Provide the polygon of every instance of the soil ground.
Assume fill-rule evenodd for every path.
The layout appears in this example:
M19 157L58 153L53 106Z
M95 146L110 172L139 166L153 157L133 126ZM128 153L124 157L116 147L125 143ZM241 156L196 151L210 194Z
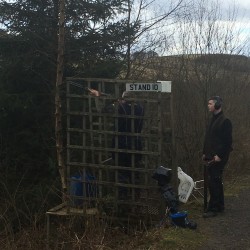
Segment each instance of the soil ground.
M205 241L203 242L201 247L196 249L203 250L214 250L212 249L221 250L232 250L237 249L246 250L250 249L250 239L249 235L250 225L250 175L244 177L244 181L239 184L243 184L240 190L234 191L234 194L226 194L225 199L226 209L224 213L219 213L216 217L210 218L197 218L198 228L202 235L204 235Z
M212 218L203 219L204 221L203 223L199 223L200 229L206 236L207 239L203 245L200 249L202 250L221 249L219 250L230 249L238 249L245 250L250 249L250 239L249 235L250 225L250 188L245 190L241 191L237 197L226 197L227 208L224 213Z

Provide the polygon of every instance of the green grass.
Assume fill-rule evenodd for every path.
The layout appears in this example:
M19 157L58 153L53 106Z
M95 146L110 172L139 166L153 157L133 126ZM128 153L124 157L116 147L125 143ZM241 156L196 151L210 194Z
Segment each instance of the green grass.
M186 229L182 228L178 228L171 226L171 227L155 229L151 229L149 232L145 233L139 237L134 238L130 238L130 244L121 245L116 249L132 249L144 250L173 249L188 249L193 250L198 248L202 244L205 239L203 235L197 230Z

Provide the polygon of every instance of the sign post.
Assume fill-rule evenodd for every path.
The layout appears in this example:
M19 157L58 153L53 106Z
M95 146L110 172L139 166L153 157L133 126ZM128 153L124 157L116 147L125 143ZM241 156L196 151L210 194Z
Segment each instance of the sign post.
M171 93L171 81L158 81L154 83L127 83L126 86L126 91L138 91L155 92L162 92Z

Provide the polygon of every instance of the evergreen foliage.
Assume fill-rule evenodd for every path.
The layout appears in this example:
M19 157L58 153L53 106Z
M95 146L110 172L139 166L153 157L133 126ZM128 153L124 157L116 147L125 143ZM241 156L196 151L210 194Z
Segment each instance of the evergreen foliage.
M1 182L12 194L18 189L22 190L22 196L27 188L34 190L39 189L42 182L49 187L49 183L58 177L55 161L54 110L54 92L55 88L58 23L58 0L16 0L14 1L1 1L0 6L0 21L2 25L0 35L0 132ZM122 68L124 59L123 49L127 42L128 27L125 19L118 18L118 14L126 13L126 0L110 0L86 1L79 0L66 2L66 20L65 71L64 76L98 77L111 78L116 77ZM137 24L130 33L134 34L138 28ZM40 206L40 199L36 197L36 206Z

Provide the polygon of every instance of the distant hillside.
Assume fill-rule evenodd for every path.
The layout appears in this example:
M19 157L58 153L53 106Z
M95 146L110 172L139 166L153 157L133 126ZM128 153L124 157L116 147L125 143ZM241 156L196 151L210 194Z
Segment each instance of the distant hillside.
M161 57L159 56L147 58L140 58L133 61L131 69L131 79L155 80L159 79L163 79L170 74L171 75L180 70L184 68L193 71L194 69L203 68L204 70L204 67L209 68L213 67L215 71L218 70L240 72L250 72L250 58L245 56L239 55L217 54L210 54L206 55L185 55L163 56Z

